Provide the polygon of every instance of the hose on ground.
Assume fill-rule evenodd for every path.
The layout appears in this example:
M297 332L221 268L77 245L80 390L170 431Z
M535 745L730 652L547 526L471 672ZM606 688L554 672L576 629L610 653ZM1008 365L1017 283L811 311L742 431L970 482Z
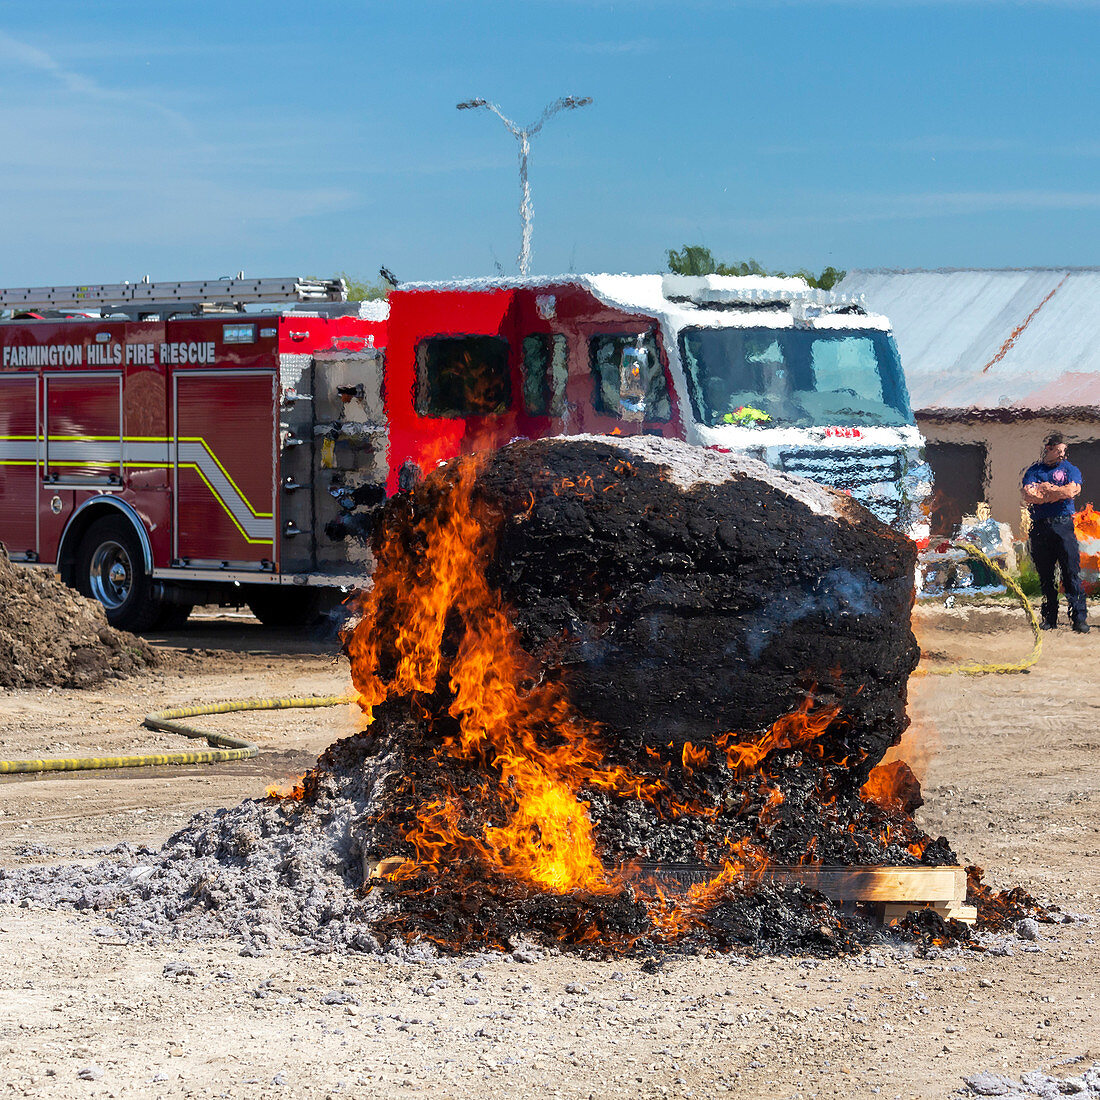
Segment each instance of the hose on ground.
M149 729L207 741L212 749L183 752L118 756L39 759L0 760L0 774L54 771L70 771L167 765L209 764L248 759L258 755L258 746L246 740L225 734L205 731L183 723L179 719L244 711L327 707L351 703L358 698L354 695L319 697L294 697L241 700L203 706L180 707L152 713L143 718L142 725Z
M913 672L913 676L959 674L968 675L1017 673L1026 671L1041 657L1042 641L1039 622L1033 606L1016 581L994 561L979 548L971 543L963 541L954 541L951 545L966 552L969 556L979 561L1004 582L1007 589L1015 595L1025 610L1033 636L1034 642L1032 650L1023 660L1012 663L961 663L947 666L919 667Z
M179 719L244 711L329 707L356 702L356 694L324 697L293 697L240 700L204 706L183 707L154 712L144 717L142 725L149 729L207 741L212 749L187 752L82 758L0 760L0 774L11 773L88 770L133 767L219 763L252 758L258 754L258 746L240 738L201 730L183 723ZM1015 663L966 663L915 669L913 676L961 674L966 675L1018 673L1025 671L1037 661L1041 653L1042 643L1039 622L1032 605L1016 581L979 548L971 543L956 541L951 544L979 561L1002 580L1024 607L1034 638L1034 645L1027 657Z

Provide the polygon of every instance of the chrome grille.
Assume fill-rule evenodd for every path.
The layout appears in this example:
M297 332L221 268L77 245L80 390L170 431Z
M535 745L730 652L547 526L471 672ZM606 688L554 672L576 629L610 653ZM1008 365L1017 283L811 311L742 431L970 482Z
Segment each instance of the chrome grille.
M848 493L883 522L897 526L904 518L904 501L901 481L903 469L901 452L888 449L858 449L830 450L805 448L794 451L782 451L779 456L780 468L784 471Z

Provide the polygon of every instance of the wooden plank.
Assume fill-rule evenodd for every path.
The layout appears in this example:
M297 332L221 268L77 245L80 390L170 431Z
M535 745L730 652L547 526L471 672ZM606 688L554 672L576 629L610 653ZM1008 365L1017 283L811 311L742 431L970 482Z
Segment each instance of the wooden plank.
M820 866L774 867L765 872L765 878L778 884L802 884L838 901L913 902L963 902L966 892L966 876L963 867L922 867L880 866L854 867Z
M762 879L777 885L801 884L839 902L863 902L928 904L957 907L964 904L966 892L966 874L962 867L801 865L797 866L772 866L763 872ZM700 865L671 865L647 864L642 866L643 874L680 879L685 883L706 881L719 873L719 869ZM404 861L403 857L392 856L381 859L364 859L364 873L367 880L379 878L396 870Z

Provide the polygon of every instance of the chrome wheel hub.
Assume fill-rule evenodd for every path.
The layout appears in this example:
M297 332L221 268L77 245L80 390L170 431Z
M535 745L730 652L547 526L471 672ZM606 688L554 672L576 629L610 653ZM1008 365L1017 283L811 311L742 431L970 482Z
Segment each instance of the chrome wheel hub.
M90 566L89 579L92 595L108 609L116 609L122 606L130 596L134 581L132 564L126 548L117 542L109 541L100 545L93 555Z

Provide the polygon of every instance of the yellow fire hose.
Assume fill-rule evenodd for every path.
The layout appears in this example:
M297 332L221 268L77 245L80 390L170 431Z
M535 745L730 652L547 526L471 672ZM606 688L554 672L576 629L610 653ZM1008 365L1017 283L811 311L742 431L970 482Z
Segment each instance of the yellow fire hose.
M148 714L141 725L153 730L177 734L194 739L205 739L214 749L156 754L58 759L0 760L0 774L8 773L87 770L132 767L216 763L247 759L258 755L258 746L240 738L201 730L182 723L178 719L243 711L328 707L355 702L358 696L294 697L241 700L209 705L175 708Z
M1015 673L1025 671L1037 661L1041 653L1042 643L1039 621L1032 605L1016 581L978 547L965 541L955 541L951 545L964 551L970 556L978 560L1003 581L1008 589L1016 596L1025 610L1034 639L1033 649L1023 660L1013 663L968 663L925 668L920 666L913 672L913 676L958 674L973 675L992 673Z
M207 706L183 707L156 712L146 716L142 723L146 728L206 741L213 747L208 750L155 754L57 759L0 760L0 774L51 771L68 771L168 765L206 764L248 759L258 754L258 746L239 738L201 730L185 724L179 719L244 711L331 707L356 702L357 695L320 697L289 697L231 701ZM1034 636L1032 652L1021 661L1013 663L970 663L915 669L913 676L960 674L1014 673L1024 671L1037 661L1041 653L1041 635L1038 619L1030 602L1017 583L979 548L967 542L953 542L954 546L981 562L1003 581L1008 589L1018 598L1026 613Z

